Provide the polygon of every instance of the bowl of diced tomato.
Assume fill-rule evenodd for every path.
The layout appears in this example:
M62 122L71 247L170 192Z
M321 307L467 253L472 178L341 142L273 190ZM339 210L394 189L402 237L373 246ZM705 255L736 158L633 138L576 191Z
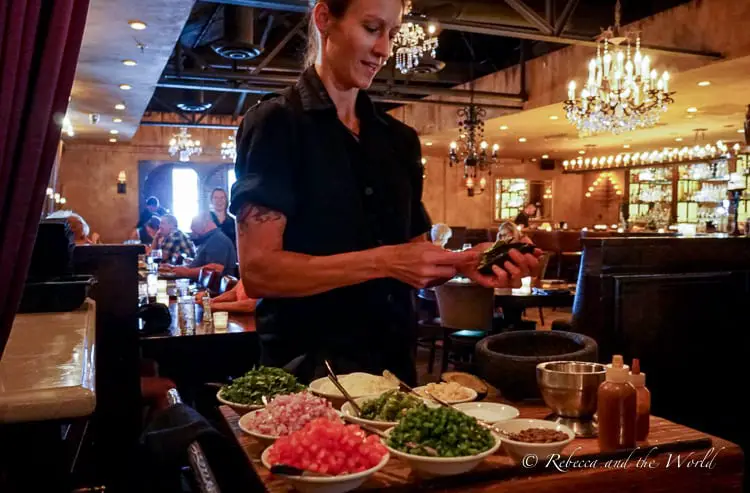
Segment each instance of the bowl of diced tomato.
M263 452L261 460L264 466L269 469L276 465L285 465L305 471L303 475L282 475L294 488L303 493L343 493L356 489L387 464L391 455L376 435L367 436L358 426L319 418L308 423L303 429L286 436L281 437Z

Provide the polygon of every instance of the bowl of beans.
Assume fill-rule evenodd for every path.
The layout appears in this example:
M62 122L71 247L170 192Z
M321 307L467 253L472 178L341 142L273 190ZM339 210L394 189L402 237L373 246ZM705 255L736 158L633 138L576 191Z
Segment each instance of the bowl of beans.
M551 421L532 419L513 419L494 424L495 430L499 433L504 451L516 462L521 463L526 456L533 455L541 462L554 454L561 454L564 448L574 440L575 434L569 427Z

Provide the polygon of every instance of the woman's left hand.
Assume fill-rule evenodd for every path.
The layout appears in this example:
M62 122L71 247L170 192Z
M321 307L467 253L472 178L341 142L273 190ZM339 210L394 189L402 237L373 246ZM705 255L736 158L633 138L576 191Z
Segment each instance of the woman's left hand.
M481 257L475 262L457 267L458 273L466 277L480 285L489 288L505 288L509 287L516 288L521 288L521 278L529 276L533 276L537 273L539 265L538 258L544 253L540 250L536 249L533 254L523 254L517 250L513 249L508 253L512 261L505 261L504 268L494 265L492 267L493 275L484 275L477 270ZM471 250L476 251L481 254L493 246L493 243L487 242L475 246Z

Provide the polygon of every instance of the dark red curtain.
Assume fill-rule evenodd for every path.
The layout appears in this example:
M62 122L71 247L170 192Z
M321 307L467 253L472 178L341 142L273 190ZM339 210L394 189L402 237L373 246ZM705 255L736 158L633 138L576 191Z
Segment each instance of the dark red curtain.
M60 121L66 110L72 86L90 0L0 0L0 356L4 350L26 277L47 186L61 132Z

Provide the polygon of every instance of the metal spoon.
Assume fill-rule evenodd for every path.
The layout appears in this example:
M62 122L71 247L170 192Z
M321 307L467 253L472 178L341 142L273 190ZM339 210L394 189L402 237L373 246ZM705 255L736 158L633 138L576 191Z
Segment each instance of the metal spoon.
M362 414L361 408L359 406L350 395L339 381L330 364L327 358L324 362L328 375L328 377L343 395L350 404L355 411L358 417Z

